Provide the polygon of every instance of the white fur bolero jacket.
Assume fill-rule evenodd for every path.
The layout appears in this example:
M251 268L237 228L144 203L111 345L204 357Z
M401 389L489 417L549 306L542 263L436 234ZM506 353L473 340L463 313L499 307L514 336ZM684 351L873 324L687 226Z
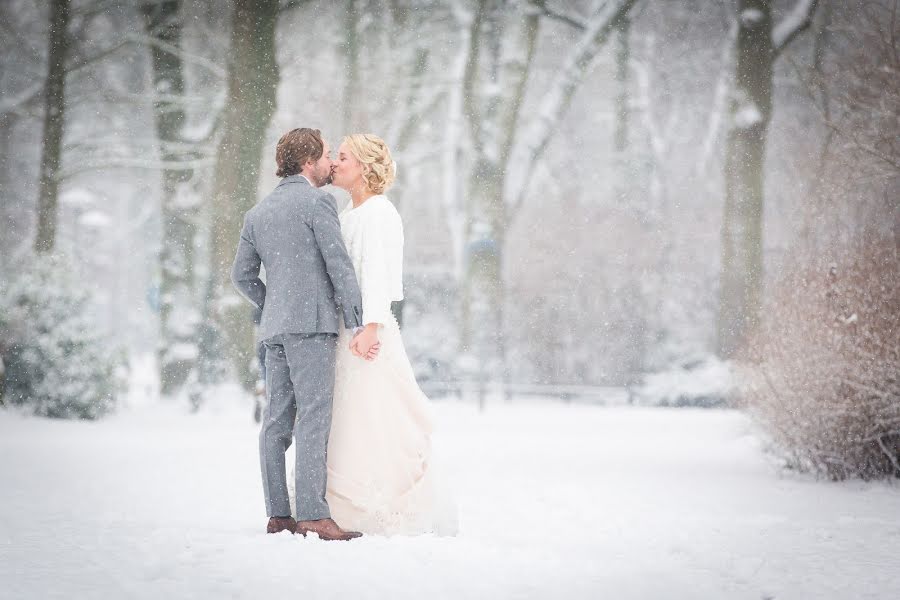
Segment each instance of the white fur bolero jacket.
M383 194L371 197L355 209L351 203L340 215L342 235L355 269L363 301L363 324L376 323L384 324L392 320L391 302L403 299L402 271L403 265L403 229L401 217L392 203Z

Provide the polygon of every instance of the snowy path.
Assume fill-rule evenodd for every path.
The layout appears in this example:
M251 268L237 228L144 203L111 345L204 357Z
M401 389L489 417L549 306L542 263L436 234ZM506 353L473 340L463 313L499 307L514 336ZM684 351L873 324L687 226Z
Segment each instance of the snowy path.
M143 408L93 424L27 419L0 410L0 598L217 598L605 598L814 599L900 598L900 487L886 484L830 483L782 473L764 453L749 421L737 412L545 405L491 406L483 416L466 404L437 404L441 433L436 441L454 481L461 510L461 535L457 538L365 539L345 544L260 533L265 524L257 464L256 431L243 409L188 417Z

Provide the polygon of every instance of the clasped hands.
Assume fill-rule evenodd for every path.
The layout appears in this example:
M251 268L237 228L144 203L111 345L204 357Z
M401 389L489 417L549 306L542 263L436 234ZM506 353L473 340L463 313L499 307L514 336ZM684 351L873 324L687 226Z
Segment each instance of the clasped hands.
M378 323L370 323L361 329L353 338L350 343L350 350L356 356L372 362L377 356L380 349L380 343L377 333Z

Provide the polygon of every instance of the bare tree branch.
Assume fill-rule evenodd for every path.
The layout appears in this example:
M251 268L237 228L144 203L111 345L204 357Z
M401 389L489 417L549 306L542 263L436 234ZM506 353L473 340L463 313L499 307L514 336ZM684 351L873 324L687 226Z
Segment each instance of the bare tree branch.
M79 7L73 7L72 14L73 17L80 17L87 20L101 14L118 8L122 6L121 0L95 0L94 2L85 4ZM148 5L152 0L145 0Z
M709 112L709 117L705 135L700 147L699 157L695 167L695 173L700 176L705 175L717 140L722 130L722 123L727 107L727 102L732 85L733 69L733 50L735 46L738 32L738 24L735 20L731 25L721 51L721 67L715 86L712 106Z
M177 47L146 35L129 33L124 39L110 47L103 50L94 55L70 63L65 70L67 75L71 74L100 61L113 54L128 44L151 45L159 47L166 51L178 55L184 62L191 62L203 67L213 74L224 79L228 73L225 68L203 57L189 53ZM38 98L44 92L44 82L30 85L17 94L0 99L0 115L11 112L22 113L22 107ZM185 97L183 101L188 102L191 100Z
M65 71L67 75L86 67L96 63L113 54L123 47L128 45L129 41L125 39L110 47L98 52L98 53L70 63L66 66Z
M279 6L278 11L280 13L288 12L295 9L300 8L307 4L309 4L309 0L287 0Z
M540 160L575 92L584 73L619 20L627 15L637 0L611 0L602 5L590 19L589 25L575 45L559 70L537 111L535 119L526 133L524 140L525 162L524 175L518 183L510 186L510 198L513 211L522 203L536 163Z
M203 67L212 73L223 79L227 76L227 69L204 57L187 52L181 48L165 42L157 38L144 34L130 33L126 36L128 41L137 44L144 44L150 46L154 46L179 57L182 61L192 63Z
M0 97L0 116L12 112L20 112L21 107L36 98L42 91L44 87L43 82L33 84L25 88L15 95Z
M900 173L900 159L879 150L875 147L862 141L852 127L845 128L836 123L827 107L819 106L814 91L808 81L801 77L799 79L802 84L802 89L810 100L810 103L819 115L822 121L831 133L851 142L856 149L877 159L894 170ZM800 67L794 62L790 61L795 70L799 71Z
M64 168L57 174L56 179L61 181L85 172L118 168L130 168L154 170L187 169L198 169L211 167L215 162L215 157L211 156L188 161L165 161L136 157L109 156L111 157L94 157L82 163L68 168Z
M588 27L588 23L581 17L570 14L564 10L555 9L546 5L544 2L539 2L535 0L529 1L527 10L535 12L540 15L559 21L575 28L580 31L584 31Z
M473 129L473 139L482 139L480 111L475 96L475 83L477 75L478 63L480 52L480 32L484 17L486 1L481 0L471 24L471 33L469 41L468 57L463 78L463 92L464 110Z
M805 30L812 24L813 16L819 0L797 0L791 13L782 20L779 24L774 27L772 34L772 40L775 56L779 54L792 42L794 38Z

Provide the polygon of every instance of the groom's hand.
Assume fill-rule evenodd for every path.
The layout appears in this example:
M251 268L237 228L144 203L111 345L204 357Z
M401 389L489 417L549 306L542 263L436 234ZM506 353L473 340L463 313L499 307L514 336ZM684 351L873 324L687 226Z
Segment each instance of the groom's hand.
M380 341L378 340L377 331L378 324L374 323L370 323L363 328L350 342L350 350L356 356L371 361L377 357L380 349Z

